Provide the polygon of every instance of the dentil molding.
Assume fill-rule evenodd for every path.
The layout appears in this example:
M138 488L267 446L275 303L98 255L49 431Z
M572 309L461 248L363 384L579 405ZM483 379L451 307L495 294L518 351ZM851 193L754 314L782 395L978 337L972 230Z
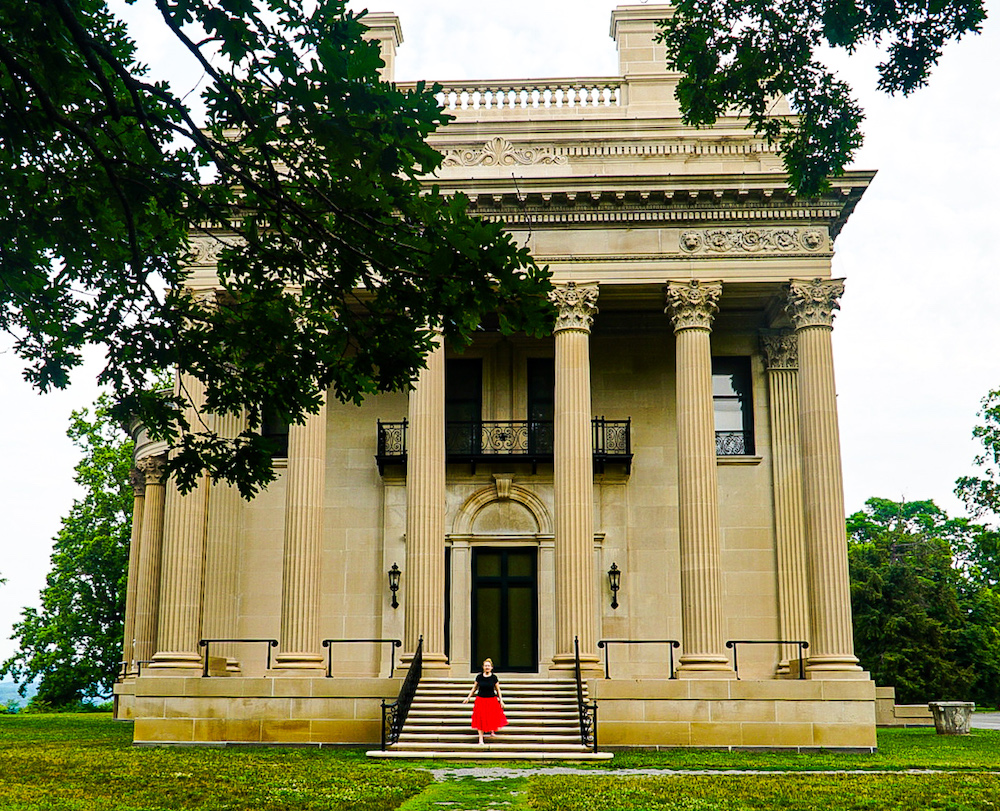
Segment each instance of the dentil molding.
M828 247L828 235L820 228L787 228L714 228L685 230L680 237L680 249L687 253L784 253L802 251L817 252Z

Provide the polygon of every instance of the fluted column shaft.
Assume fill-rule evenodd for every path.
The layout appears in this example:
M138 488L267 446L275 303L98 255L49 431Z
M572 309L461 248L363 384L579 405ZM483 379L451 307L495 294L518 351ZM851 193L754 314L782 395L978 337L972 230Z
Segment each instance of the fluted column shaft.
M435 348L426 356L426 367L421 370L409 396L407 441L406 544L404 647L406 660L415 652L419 638L423 637L423 668L446 668L448 664L444 651L445 540L445 356L442 336L437 334Z
M144 477L144 501L138 548L138 557L135 570L130 567L130 576L135 572L135 607L132 655L123 657L134 662L148 662L156 651L162 542L163 537L165 490L163 476L163 460L158 457L147 457L138 462L137 467ZM126 642L131 645L131 640L126 634Z
M152 666L167 675L199 675L201 666L201 653L199 647L204 569L204 548L209 489L204 476L189 493L183 496L172 481L167 485L162 553L160 599L157 644ZM204 384L191 375L181 375L179 392L187 401L185 416L191 431L198 431L205 395Z
M596 651L593 550L594 546L593 511L593 473L589 337L599 291L597 284L577 285L571 282L556 288L549 296L559 309L555 329L554 481L556 648L552 668L561 669L575 667L575 637L579 637L581 662L593 667L599 660Z
M212 483L207 524L204 605L202 632L204 638L232 638L238 636L238 576L237 559L243 507L244 503L237 488L224 481ZM213 429L221 438L232 439L239 435L245 425L242 413L213 416ZM226 657L228 670L235 671L240 668L235 659L235 644L221 643L210 647L211 656Z
M134 468L131 472L131 482L133 490L133 507L126 584L126 595L124 621L122 659L124 663L122 671L122 675L127 677L134 672L135 622L136 602L139 574L139 555L145 497L145 474Z
M300 670L307 675L324 669L324 661L320 649L319 613L326 456L326 410L325 400L318 413L309 415L303 424L290 424L286 484L281 621L279 648L274 665L275 669L287 671Z
M817 280L791 283L787 310L796 329L799 355L799 402L804 494L809 555L809 581L812 628L808 670L811 677L837 677L860 672L853 650L853 635L846 539L841 458L832 349L832 322L843 287L842 280Z
M778 595L780 639L809 641L808 582L799 422L797 341L794 334L766 335L762 340L768 379L769 392ZM782 648L779 668L783 673L791 667L797 674L799 647L785 644Z
M721 284L692 282L669 284L666 291L667 311L672 316L676 338L676 388L680 550L683 650L678 675L682 677L727 677L733 673L724 651L717 469L712 389L710 332L721 291Z

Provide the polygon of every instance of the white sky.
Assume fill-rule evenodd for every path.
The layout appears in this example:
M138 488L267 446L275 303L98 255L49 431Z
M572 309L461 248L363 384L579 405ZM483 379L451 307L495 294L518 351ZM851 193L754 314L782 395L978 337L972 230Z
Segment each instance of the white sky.
M880 172L836 242L835 274L847 277L847 291L834 329L847 511L858 510L868 496L933 500L952 513L962 512L951 492L956 478L970 472L977 447L970 437L981 397L1000 384L1000 318L996 317L1000 267L996 225L1000 219L1000 82L1000 20L990 19L981 35L949 47L926 88L906 99L887 98L875 91L874 59L865 55L837 60L867 111L866 143L854 166ZM371 0L370 9L399 13L404 37L396 65L397 80L616 75L618 58L608 32L613 0L511 0L487 3L470 0ZM93 367L79 372L70 391L38 396L21 379L19 362L0 340L0 413L2 417L0 484L0 574L9 580L0 590L0 659L14 652L9 630L25 605L35 605L46 575L52 538L77 493L71 477L78 455L65 435L70 410L90 404L96 395ZM197 81L197 73L180 74L182 60L168 50L169 40L150 38L142 20L152 3L141 0L129 10L145 59L162 78L185 76L174 87L184 93Z

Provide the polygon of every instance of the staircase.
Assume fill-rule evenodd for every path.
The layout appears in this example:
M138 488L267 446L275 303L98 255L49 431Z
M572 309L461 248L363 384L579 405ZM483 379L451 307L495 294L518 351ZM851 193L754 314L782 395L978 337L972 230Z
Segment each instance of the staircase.
M612 758L612 753L594 752L582 746L575 682L566 680L519 680L507 674L503 676L500 686L505 700L505 712L509 723L493 738L486 738L486 745L479 746L477 732L470 727L472 703L462 704L471 687L471 678L464 681L436 678L421 679L398 742L387 749L368 752L369 757L400 758L570 760L604 760Z

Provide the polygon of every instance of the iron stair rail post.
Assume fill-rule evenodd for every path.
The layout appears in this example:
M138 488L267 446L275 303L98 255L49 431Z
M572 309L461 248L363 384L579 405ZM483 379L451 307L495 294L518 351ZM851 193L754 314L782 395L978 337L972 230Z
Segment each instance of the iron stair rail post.
M422 650L423 638L421 634L414 655L396 701L386 705L384 698L382 702L383 719L382 728L382 749L385 750L387 746L397 743L422 674Z
M580 727L581 743L584 748L597 752L597 730L596 726L597 702L585 703L583 696L582 672L579 648L579 638L575 635L574 640L576 686Z

